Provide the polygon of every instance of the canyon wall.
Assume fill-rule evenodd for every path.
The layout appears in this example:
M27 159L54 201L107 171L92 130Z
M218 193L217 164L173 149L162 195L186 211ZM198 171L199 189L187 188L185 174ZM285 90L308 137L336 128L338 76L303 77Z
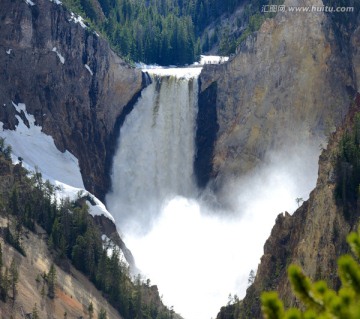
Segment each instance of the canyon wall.
M62 151L68 150L78 158L85 187L102 200L110 186L110 168L120 126L143 87L143 77L140 71L130 67L112 51L107 42L90 28L85 26L80 18L66 10L63 5L46 0L37 0L33 2L3 0L1 3L0 24L0 119L4 124L4 129L15 129L17 122L15 109L12 103L26 103L28 113L35 116L36 124L41 126L44 133L52 136L58 149Z
M342 27L330 14L307 12L278 12L274 19L267 19L256 33L245 40L239 47L235 56L227 63L219 65L206 65L200 75L201 87L200 99L214 100L216 105L218 129L216 138L212 144L213 156L209 158L212 169L207 175L207 180L215 177L217 188L221 188L224 180L232 176L238 176L254 168L265 160L269 151L284 150L287 146L315 141L320 144L340 124L346 113L351 99L358 88L359 58L358 46L359 36L359 29L355 27L356 13L350 14L352 20ZM326 4L319 0L311 1L306 0L298 1L287 0L283 3L287 6L322 6ZM201 171L197 176L203 183L204 175ZM200 152L209 153L209 147L202 150L200 146ZM211 122L208 127L217 127ZM214 98L209 98L210 92Z

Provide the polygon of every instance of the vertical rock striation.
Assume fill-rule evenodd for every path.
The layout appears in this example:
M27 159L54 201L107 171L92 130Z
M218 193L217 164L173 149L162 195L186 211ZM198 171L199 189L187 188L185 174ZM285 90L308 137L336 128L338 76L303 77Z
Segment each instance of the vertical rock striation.
M212 176L212 167L211 163L217 134L219 127L217 120L216 95L217 87L217 83L213 82L203 93L199 95L198 108L198 113L196 123L196 142L197 150L194 162L194 170L196 173L197 185L201 188L206 186Z
M217 88L213 96L216 100L217 118L219 128L211 161L212 169L210 176L217 176L216 181L218 188L228 176L240 175L253 168L265 159L268 152L315 140L322 141L331 136L327 148L320 156L317 186L308 199L291 217L288 213L280 214L265 246L254 284L249 287L245 299L238 304L222 308L217 319L244 318L261 318L260 295L263 290L277 290L287 306L297 304L287 279L286 268L291 263L299 264L312 279L325 279L331 287L338 287L339 283L336 274L336 260L339 255L348 251L345 237L356 225L355 220L347 221L341 208L336 205L334 195L336 176L335 164L340 140L345 130L352 126L354 114L360 107L359 89L360 67L360 51L359 4L350 0L348 5L355 5L355 12L345 17L323 13L278 13L274 19L266 21L255 35L251 36L242 44L237 53L227 64L205 66L200 77L201 83L200 96L208 95L209 87L215 84ZM329 1L299 1L285 0L285 6L318 6L329 5ZM355 96L356 105L349 109ZM335 134L330 133L338 128Z
M36 0L32 6L23 1L2 0L1 5L0 26L0 121L4 122L4 129L15 129L17 121L15 117L16 112L11 102L22 102L26 104L28 112L34 115L37 124L42 126L43 131L54 138L56 146L62 151L68 150L78 158L85 187L102 200L110 185L109 169L114 151L121 118L128 112L143 87L143 79L140 71L131 68L112 51L107 42L89 28L85 28L62 6L46 0Z
M359 71L359 55L357 47L358 28L350 40L352 30L339 31L330 14L322 13L308 13L280 12L274 19L266 20L258 32L243 43L236 54L228 63L221 65L206 65L201 74L200 98L208 93L208 89L213 83L217 83L217 89L213 91L217 109L217 120L219 127L210 164L213 168L209 176L218 176L217 181L220 186L225 177L239 175L253 168L266 158L268 150L277 150L293 144L306 142L310 140L322 140L339 125L344 117L350 104L349 93L353 94L358 88L357 80ZM285 6L323 6L323 2L319 0L313 1L305 0L299 1L285 0Z

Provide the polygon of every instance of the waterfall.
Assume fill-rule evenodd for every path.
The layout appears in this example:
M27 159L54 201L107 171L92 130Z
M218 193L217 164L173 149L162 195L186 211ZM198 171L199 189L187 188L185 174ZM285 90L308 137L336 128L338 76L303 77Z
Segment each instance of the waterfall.
M248 285L248 274L258 265L265 241L278 214L285 211L292 212L296 209L295 197L306 198L315 184L319 151L317 142L293 146L284 145L284 149L268 154L269 161L255 171L236 179L227 181L226 190L234 202L234 210L230 213L204 203L203 196L198 196L193 174L193 166L195 151L195 126L197 114L198 76L200 68L184 69L164 69L148 70L152 83L142 92L142 96L126 119L121 129L118 147L114 158L112 178L113 190L106 198L109 210L114 216L119 229L123 232L127 245L134 255L137 267L159 287L159 291L164 297L165 304L174 306L176 311L187 319L207 319L214 316L228 300L229 291L243 299Z
M149 70L152 82L143 92L133 111L129 114L121 128L118 148L113 161L112 184L112 191L106 198L108 206L122 227L136 227L140 231L146 231L146 227L151 225L152 219L158 215L165 200L178 195L189 197L196 193L193 172L193 165L195 149L195 127L197 111L198 79L199 68L189 73L189 69L183 74L184 69L153 69Z

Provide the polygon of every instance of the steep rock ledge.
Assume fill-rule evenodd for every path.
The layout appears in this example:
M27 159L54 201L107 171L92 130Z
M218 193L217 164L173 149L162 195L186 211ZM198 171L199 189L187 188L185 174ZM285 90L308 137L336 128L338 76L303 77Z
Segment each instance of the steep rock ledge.
M42 126L44 132L54 138L56 146L62 151L68 150L78 158L85 187L102 200L110 185L110 168L119 128L118 119L124 116L123 112L132 105L143 86L142 72L131 68L110 49L108 43L88 28L84 28L73 20L70 13L62 6L46 0L36 0L32 6L21 0L5 0L1 2L0 25L0 121L5 122L4 129L14 129L17 121L15 117L16 112L11 102L21 102L26 104L28 112L34 115L38 125Z
M349 92L353 93L357 91L358 55L357 44L359 40L359 29L354 33L350 42L351 33L342 39L330 16L323 13L300 13L284 12L278 14L274 19L266 20L259 31L244 42L235 56L226 64L205 66L200 76L201 83L200 94L206 91L212 83L217 83L216 97L217 119L219 126L211 163L212 169L210 176L217 176L217 185L221 186L223 180L230 176L238 176L251 169L264 160L268 151L281 149L289 145L315 140L320 141L337 127L346 113L349 103ZM322 6L324 2L306 0L298 1L286 0L284 5L309 6Z

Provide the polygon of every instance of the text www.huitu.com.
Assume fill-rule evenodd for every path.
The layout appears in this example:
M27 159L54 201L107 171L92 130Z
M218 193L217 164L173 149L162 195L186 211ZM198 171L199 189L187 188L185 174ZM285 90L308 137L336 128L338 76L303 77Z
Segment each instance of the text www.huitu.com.
M275 5L264 5L261 9L261 11L265 13L270 12L270 13L285 12L292 12L297 13L295 12L306 13L318 13L322 12L329 13L349 13L354 12L354 7L348 6L350 7L343 7L321 6L295 6Z

